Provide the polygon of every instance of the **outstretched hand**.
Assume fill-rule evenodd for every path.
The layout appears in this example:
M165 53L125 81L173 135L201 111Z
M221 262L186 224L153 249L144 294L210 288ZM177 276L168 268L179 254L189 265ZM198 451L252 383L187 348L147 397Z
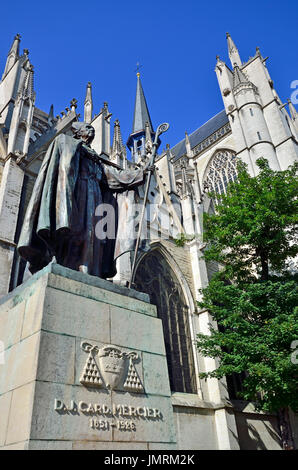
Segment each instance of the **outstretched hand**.
M144 169L144 173L153 172L155 169L155 165L153 164L150 165L150 163L148 163L144 166L143 171Z

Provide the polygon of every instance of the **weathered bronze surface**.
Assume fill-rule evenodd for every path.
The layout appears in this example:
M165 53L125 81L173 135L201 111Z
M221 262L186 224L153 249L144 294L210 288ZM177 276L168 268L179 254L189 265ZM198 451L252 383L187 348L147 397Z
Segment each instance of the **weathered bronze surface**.
M55 257L58 263L66 267L103 278L113 277L116 273L115 264L116 258L125 252L133 250L135 245L135 214L133 210L137 186L143 183L146 170L142 169L128 170L119 170L103 162L90 146L94 136L94 127L85 123L74 123L74 137L62 134L55 139L49 147L38 175L26 213L18 245L19 254L30 263L30 271L34 273L43 268ZM108 234L108 239L98 223L104 214L98 215L103 204L109 204L114 209L115 219L115 230ZM113 219L109 227L113 227Z

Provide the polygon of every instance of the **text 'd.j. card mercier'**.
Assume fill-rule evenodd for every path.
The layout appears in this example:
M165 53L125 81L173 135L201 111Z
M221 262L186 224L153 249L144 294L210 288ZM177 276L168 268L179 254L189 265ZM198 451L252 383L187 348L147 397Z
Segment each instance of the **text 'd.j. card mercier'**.
M132 420L135 418L140 418L145 420L158 421L163 419L162 412L158 409L145 406L136 406L121 404L114 404L110 407L104 404L94 403L89 403L82 401L77 403L72 399L68 407L61 399L55 399L54 404L54 410L61 414L71 413L74 415L78 413L81 413L90 417L89 422L90 427L94 429L104 430L108 430L114 427L120 430L135 431L136 429L136 423Z

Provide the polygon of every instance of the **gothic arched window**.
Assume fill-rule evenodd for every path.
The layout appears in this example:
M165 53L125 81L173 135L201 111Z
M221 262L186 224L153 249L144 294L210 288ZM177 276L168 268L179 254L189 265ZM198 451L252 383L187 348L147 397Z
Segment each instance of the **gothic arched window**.
M232 152L227 150L219 150L214 156L211 160L208 166L206 171L206 175L204 179L204 189L207 193L208 191L215 192L219 194L226 193L226 188L229 182L237 180L237 159L236 154Z
M188 316L189 309L180 283L174 272L167 262L163 255L157 250L153 250L143 257L137 269L135 277L135 283L137 290L148 293L150 297L151 303L156 304L158 317L162 320L170 382L171 390L177 392L196 393L196 379L193 355Z

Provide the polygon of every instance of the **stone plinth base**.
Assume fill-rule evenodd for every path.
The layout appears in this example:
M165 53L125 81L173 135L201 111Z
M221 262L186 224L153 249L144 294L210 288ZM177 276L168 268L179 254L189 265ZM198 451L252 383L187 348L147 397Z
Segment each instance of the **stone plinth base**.
M0 339L4 345L4 352L1 356L0 371L0 449L173 449L176 440L161 320L156 317L156 308L150 304L147 295L115 285L110 282L67 269L55 264L51 264L2 299L0 307Z

